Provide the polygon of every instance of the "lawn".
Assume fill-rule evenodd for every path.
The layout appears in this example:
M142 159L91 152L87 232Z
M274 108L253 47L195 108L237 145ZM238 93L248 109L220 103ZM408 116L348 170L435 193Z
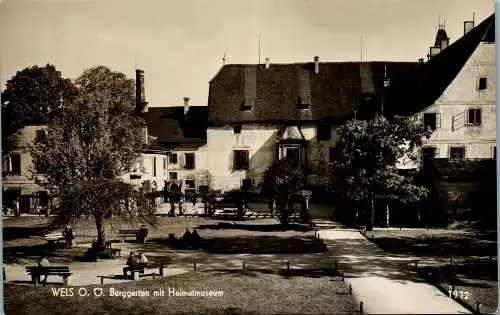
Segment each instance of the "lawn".
M497 257L497 236L496 231L486 233L470 230L424 229L374 229L376 230L366 232L366 236L387 252L394 253L411 253L415 255L427 255L447 257L452 256L487 256Z
M487 233L471 230L423 229L377 229L365 233L367 237L384 250L391 253L408 254L414 255L416 259L420 258L424 262L434 258L434 265L418 268L418 275L439 287L446 295L453 285L458 297L471 308L475 310L477 301L481 303L481 313L492 313L497 310L498 296L497 240L496 231ZM438 263L437 258L448 259L453 258L454 262L452 266L448 263Z
M54 296L51 289L60 287L38 287L22 285L4 284L4 302L6 314L173 314L269 314L273 313L318 314L352 314L357 312L357 304L352 295L347 294L349 288L339 278L321 277L285 277L279 275L248 271L244 272L217 272L190 273L156 280L102 286L105 295L109 295L110 288L120 291L129 291L144 290L150 293L150 297L93 297L93 287L86 287L91 296L78 296L78 287L74 287L74 296ZM168 296L168 288L187 290L206 290L223 291L223 297L190 297ZM153 292L164 288L166 294L162 297L153 297Z
M148 227L150 231L147 244L139 244L127 243L118 246L131 250L142 250L155 256L174 258L187 257L192 260L202 261L211 255L207 253L253 253L268 254L291 253L308 253L323 252L327 249L323 244L314 238L314 234L307 225L292 225L283 230L276 219L258 219L239 221L235 224L227 224L231 221L197 217L158 217L157 225ZM92 219L81 219L73 224L77 245L82 245L69 249L62 247L48 245L43 236L47 231L48 217L24 217L10 218L4 221L4 261L10 263L30 264L38 257L45 255L52 261L67 264L79 259L84 253L92 240L96 238L96 229ZM206 245L206 251L178 251L168 246L168 235L173 234L179 239L187 230L197 229ZM108 240L121 239L118 234L119 229L136 229L140 227L140 223L131 224L126 221L115 218L107 225L106 234Z

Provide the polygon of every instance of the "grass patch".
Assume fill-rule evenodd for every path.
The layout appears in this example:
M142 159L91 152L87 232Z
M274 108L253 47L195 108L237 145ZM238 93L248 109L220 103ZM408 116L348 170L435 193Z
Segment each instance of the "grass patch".
M165 314L166 312L174 314L259 314L282 313L316 314L320 313L351 314L356 312L357 304L352 295L347 294L348 288L344 282L326 277L315 278L301 277L286 278L278 275L247 271L243 273L218 272L191 273L162 279L138 281L131 283L103 286L105 295L109 295L109 288L122 291L146 290L152 295L148 297L132 297L128 298L105 296L107 297L81 297L76 293L79 287L75 287L75 297L57 297L52 294L51 287L40 287L4 284L4 303L6 314L20 313L25 314L37 313L44 314L93 314L97 313L116 314L134 313L149 314ZM225 292L222 297L184 297L168 296L168 288L188 290L212 290ZM166 297L153 297L153 291L162 289L166 291ZM93 293L93 288L98 286L88 286L87 290Z
M150 254L163 256L167 255L178 256L177 252L168 246L168 234L174 234L178 240L187 229L192 230L196 228L202 237L210 245L207 250L213 253L300 253L323 252L327 248L317 241L312 239L313 232L306 229L287 229L283 230L272 228L277 226L277 219L269 219L249 220L244 223L238 223L237 228L229 229L200 229L201 226L220 226L224 221L210 218L194 217L159 217L157 226L149 227L148 244L126 244L125 248L132 248L137 251L142 250ZM17 217L4 220L4 234L9 240L4 242L4 262L26 264L31 263L44 254L54 263L69 264L85 253L85 246L75 247L71 249L67 249L60 246L47 244L43 235L47 230L49 219L45 217ZM76 244L90 244L97 234L94 222L89 218L83 218L73 224ZM107 225L106 235L108 240L121 240L117 232L122 229L136 229L140 227L140 222L136 225L114 217ZM14 231L23 231L18 233Z
M482 233L478 231L453 230L437 229L404 229L400 230L396 229L379 229L366 232L366 236L385 251L392 253L407 253L417 255L452 256L497 256L497 238L496 233Z
M202 243L202 248L209 253L226 254L238 254L242 253L261 254L273 254L296 253L311 253L326 252L328 247L320 240L310 236L308 237L291 237L261 236L244 236L242 237L230 237L205 239Z

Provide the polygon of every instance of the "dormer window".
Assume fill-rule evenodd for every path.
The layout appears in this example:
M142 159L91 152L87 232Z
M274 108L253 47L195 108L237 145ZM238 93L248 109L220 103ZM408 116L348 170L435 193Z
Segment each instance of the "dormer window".
M240 111L250 111L252 108L252 103L250 99L246 98L245 98L240 106Z
M240 134L241 132L241 125L234 125L233 128L234 134Z
M297 100L296 107L296 109L305 110L305 109L309 109L310 103L310 98L306 97L303 97L299 96Z

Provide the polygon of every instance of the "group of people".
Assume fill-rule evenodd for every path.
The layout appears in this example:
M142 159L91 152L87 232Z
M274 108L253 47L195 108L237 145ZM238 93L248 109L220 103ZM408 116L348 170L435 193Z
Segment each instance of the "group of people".
M144 264L149 262L146 256L142 252L137 255L132 251L129 256L126 263L127 266L123 268L123 274L126 278L127 276L129 271L130 271L136 266L140 264Z

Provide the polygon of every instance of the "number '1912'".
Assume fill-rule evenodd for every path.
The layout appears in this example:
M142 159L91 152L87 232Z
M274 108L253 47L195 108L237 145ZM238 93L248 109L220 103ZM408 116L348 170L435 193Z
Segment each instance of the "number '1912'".
M470 292L466 291L455 291L449 290L448 293L450 298L454 297L455 298L459 298L463 300L468 300L470 297Z

